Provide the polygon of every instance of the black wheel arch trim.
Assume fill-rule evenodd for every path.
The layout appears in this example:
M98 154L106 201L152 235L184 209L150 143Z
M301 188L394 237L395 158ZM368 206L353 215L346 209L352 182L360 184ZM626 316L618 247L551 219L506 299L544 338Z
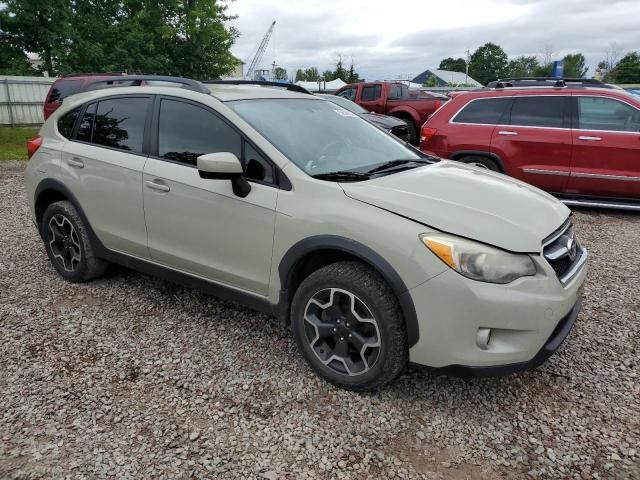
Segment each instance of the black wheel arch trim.
M415 307L409 291L401 277L391 265L379 254L370 248L360 243L345 237L330 235L318 235L301 240L292 246L282 258L278 267L278 271L281 283L281 290L278 305L278 317L283 323L287 323L292 296L291 285L292 278L299 261L307 255L319 250L335 250L352 255L366 263L376 270L389 285L397 297L402 311L406 327L409 347L415 346L419 338L419 327Z
M460 150L452 153L449 158L453 160L457 160L465 156L480 156L492 159L492 160L496 161L502 173L506 172L505 168L504 163L500 157L496 154L491 152L479 150Z

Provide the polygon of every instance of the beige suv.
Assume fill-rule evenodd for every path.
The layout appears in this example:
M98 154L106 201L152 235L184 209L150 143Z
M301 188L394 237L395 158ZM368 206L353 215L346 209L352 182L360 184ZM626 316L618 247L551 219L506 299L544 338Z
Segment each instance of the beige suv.
M567 336L578 314L587 254L573 232L569 209L539 189L496 173L448 161L437 162L337 105L317 97L280 88L218 84L207 87L190 80L178 88L170 86L103 88L67 98L30 143L26 182L34 220L54 268L69 282L84 282L100 276L110 261L191 286L277 316L283 324L290 325L299 348L311 367L330 382L354 390L374 390L395 378L409 361L455 374L481 376L507 373L537 366L550 356Z

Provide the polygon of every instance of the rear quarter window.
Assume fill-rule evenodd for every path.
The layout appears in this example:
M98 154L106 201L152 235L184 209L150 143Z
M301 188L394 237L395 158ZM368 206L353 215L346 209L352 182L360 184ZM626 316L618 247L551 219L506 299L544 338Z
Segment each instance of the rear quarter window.
M499 98L491 98L483 99L483 98L472 100L451 120L454 123L487 124L494 125L500 122L508 105L511 101L511 97L501 97Z
M74 127L80 111L82 107L78 107L65 114L58 120L57 125L58 130L61 135L68 139L71 139L73 132Z
M54 82L49 92L47 100L48 103L52 102L56 102L61 103L63 99L74 94L79 92L81 88L83 80L61 80L59 79Z

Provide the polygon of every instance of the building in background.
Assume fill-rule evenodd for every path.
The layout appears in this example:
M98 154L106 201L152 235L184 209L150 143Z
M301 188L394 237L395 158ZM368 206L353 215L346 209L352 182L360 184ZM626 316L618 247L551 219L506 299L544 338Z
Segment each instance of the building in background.
M435 69L433 70L426 70L411 80L412 82L423 86L426 83L433 83L429 86L438 87L459 86L478 87L478 88L483 86L474 79L466 75L465 73Z

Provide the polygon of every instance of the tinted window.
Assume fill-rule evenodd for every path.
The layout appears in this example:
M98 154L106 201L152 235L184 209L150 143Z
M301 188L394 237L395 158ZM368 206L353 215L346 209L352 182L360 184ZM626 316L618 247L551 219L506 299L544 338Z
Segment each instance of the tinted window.
M352 101L354 101L356 97L356 88L349 88L337 94L338 96L343 97Z
M76 136L77 141L78 140L87 142L91 142L91 138L93 121L95 114L96 104L94 103L88 106L80 122Z
M627 131L636 132L640 131L640 111L624 103L612 99L591 97L578 97L578 121L580 129L618 131Z
M247 142L245 142L245 152L244 164L245 176L250 179L262 181L269 183L275 183L273 166Z
M396 99L401 99L409 97L409 89L406 85L400 84L390 84L389 98Z
M516 97L511 111L511 125L527 126L548 127L560 128L563 127L563 116L565 105L565 97L555 96L536 96L532 97Z
M82 80L56 80L52 86L49 93L48 97L47 102L62 102L63 99L78 92L80 89L82 84Z
M73 133L73 129L81 108L77 107L64 115L59 119L57 125L59 133L66 138L70 139Z
M94 128L93 139L94 144L135 152L141 152L142 150L144 128L147 109L149 99L145 98L128 97L100 101L98 105Z
M498 124L505 110L511 99L507 96L502 98L494 98L473 100L464 107L462 111L457 114L452 122L460 123L483 124Z
M162 100L160 111L158 147L160 157L196 165L198 156L209 153L224 152L234 153L239 159L241 155L241 136L221 119L206 109L187 103L169 100Z
M362 91L361 98L362 101L370 101L375 100L379 98L381 94L381 85L377 84L379 85L364 86Z

